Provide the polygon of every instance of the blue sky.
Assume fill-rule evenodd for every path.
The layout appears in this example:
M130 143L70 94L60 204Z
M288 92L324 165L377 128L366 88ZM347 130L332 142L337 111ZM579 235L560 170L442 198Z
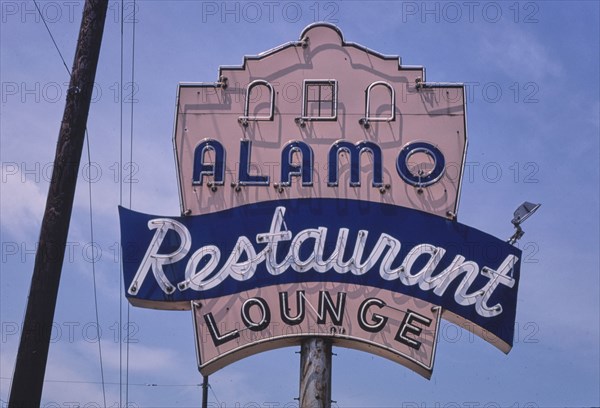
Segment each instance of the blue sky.
M179 207L172 143L176 89L178 82L216 81L218 65L239 65L243 58L297 38L305 26L321 19L338 25L347 39L385 54L400 55L403 64L426 66L428 81L467 83L469 148L458 217L461 222L503 238L512 235L511 213L524 200L543 203L541 210L524 224L526 234L519 243L524 252L514 349L507 355L450 323L442 322L433 377L428 381L405 368L373 355L337 348L333 363L333 397L339 407L532 407L600 405L599 154L600 117L599 2L412 2L390 1L268 2L144 1L124 3L124 84L120 82L120 2L110 2L88 127L92 164L84 154L61 284L43 398L45 406L103 406L103 401L93 300L92 259L87 181L92 180L95 263L107 406L125 402L125 387L119 397L119 377L125 378L127 348L118 342L117 327L131 322L127 401L141 407L199 406L201 396L190 313L127 308L119 288L117 207L123 187L122 204L146 213L177 215ZM51 167L69 77L32 2L2 0L0 37L1 103L1 234L2 252L0 280L0 400L7 401ZM298 394L299 357L294 347L258 355L228 366L211 377L210 402L226 407L292 407ZM83 5L80 1L43 1L38 4L70 69ZM123 106L123 161L134 163L120 172L120 96L126 97ZM132 184L118 182L133 168ZM133 46L133 10L137 19Z

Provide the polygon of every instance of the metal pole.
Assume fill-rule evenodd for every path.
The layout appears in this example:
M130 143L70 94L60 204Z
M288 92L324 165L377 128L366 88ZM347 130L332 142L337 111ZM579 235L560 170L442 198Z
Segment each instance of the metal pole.
M208 389L209 385L208 380L208 376L203 376L202 393L202 408L207 408L208 404Z
M300 408L331 408L331 390L332 346L331 342L327 339L315 337L303 341L301 345L300 386L300 391L299 404Z
M31 408L40 406L52 326L71 215L76 184L96 70L108 4L108 0L86 0L84 8L66 103L58 139L52 176L43 218L23 328L21 335L9 402L9 408Z

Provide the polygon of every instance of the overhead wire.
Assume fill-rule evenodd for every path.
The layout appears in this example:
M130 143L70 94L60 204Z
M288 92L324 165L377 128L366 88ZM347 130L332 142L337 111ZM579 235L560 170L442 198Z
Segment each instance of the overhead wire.
M134 102L133 93L135 89L135 53L136 31L136 0L133 0L132 30L132 56L131 73L132 95L131 100L130 133L130 154L129 167L130 171L129 180L129 207L131 210L132 204L133 180L133 173L134 169L133 162L133 150L134 120Z
M118 95L119 95L120 117L120 129L119 134L120 138L119 159L119 168L117 173L119 177L119 205L123 206L123 177L122 173L123 169L123 97L122 93L123 87L124 70L123 66L124 62L124 23L123 19L124 5L124 0L121 0L120 39L120 77ZM123 370L122 366L123 358L123 335L122 331L123 325L123 291L124 287L122 262L119 262L119 291L118 295L119 301L119 327L118 331L119 339L119 408L122 408L123 384L123 378L122 380Z
M212 386L212 385L208 384L209 388L211 391L213 395L213 396L217 402L217 406L221 407L221 403L216 394Z
M93 200L92 191L92 178L88 174L89 213L90 231L91 240L90 244L92 249L92 259L91 259L93 283L93 288L95 312L96 326L96 333L98 340L98 346L100 365L102 384L102 389L104 408L106 408L106 394L101 342L101 337L99 321L98 302L95 264L96 260L94 235L93 222L93 208L92 204ZM89 136L86 128L86 140L88 163L88 171L91 171L91 158Z
M128 385L139 387L201 387L203 384L171 384L149 383L131 383ZM45 379L43 383L55 383L78 384L101 384L97 381L71 380L49 379ZM119 385L119 382L105 382L106 385ZM0 380L10 380L10 377L0 377Z
M69 74L71 77L71 73L67 65L65 60L62 55L59 48L43 15L36 0L33 0L35 6L46 28L47 32L48 32L53 43L60 57L65 68Z
M135 58L136 26L136 19L137 21L136 11L137 5L135 0L133 0L132 38L132 53L131 76L132 89L130 127L130 154L129 167L130 171L129 180L129 208L131 209L132 205L133 187L133 173L134 169L133 162L134 141L133 137L134 133L134 101L133 94L135 87ZM125 399L125 406L129 407L129 389L128 385L129 381L129 356L130 358L129 347L130 321L130 305L128 302L127 307L127 332L126 355L126 376ZM124 19L123 13L120 20Z

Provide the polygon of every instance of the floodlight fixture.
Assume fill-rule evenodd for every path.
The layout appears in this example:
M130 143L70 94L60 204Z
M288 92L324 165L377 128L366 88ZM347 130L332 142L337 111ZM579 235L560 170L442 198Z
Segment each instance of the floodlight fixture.
M509 238L508 243L510 244L514 244L525 234L521 227L521 224L533 214L537 211L541 204L537 204L531 203L526 201L517 208L514 212L512 222L516 229L515 233Z

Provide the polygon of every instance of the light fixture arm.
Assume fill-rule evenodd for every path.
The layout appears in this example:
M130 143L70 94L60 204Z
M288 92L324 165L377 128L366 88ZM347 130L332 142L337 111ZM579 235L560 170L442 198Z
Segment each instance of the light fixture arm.
M524 232L520 225L521 224L514 224L516 229L516 230L513 235L509 238L508 243L512 245L514 245L524 234Z
M521 224L533 214L542 205L528 202L524 202L515 210L513 220L510 222L515 226L516 230L512 236L508 240L508 244L514 245L524 234Z

